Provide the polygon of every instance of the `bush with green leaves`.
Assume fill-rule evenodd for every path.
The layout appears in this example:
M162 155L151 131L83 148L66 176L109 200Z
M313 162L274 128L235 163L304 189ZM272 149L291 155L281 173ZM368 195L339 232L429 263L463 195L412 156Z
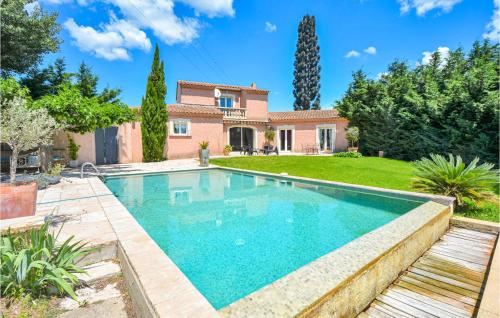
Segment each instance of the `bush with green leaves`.
M61 294L67 294L76 300L76 295L73 288L78 282L75 273L86 273L83 269L76 264L77 260L87 255L92 250L80 241L75 241L73 235L61 243L56 242L60 232L56 233L49 231L49 223L44 223L41 227L20 233L13 233L9 232L1 237L0 244L1 274L0 286L2 296L18 297L28 295L39 297L49 294L52 289Z
M357 152L337 152L339 153L334 153L333 156L336 157L353 158L359 158L363 157L361 153Z
M491 190L494 185L498 183L498 170L494 170L494 165L489 163L483 163L478 165L479 160L478 156L467 165L462 160L461 156L454 156L450 154L448 160L443 156L431 153L430 158L424 158L414 163L415 167L415 176L412 180L412 186L415 190L437 194L455 197L458 205L460 206L464 204L464 198L477 202L481 200L490 198L494 195Z
M69 147L68 147L70 159L73 160L77 160L78 158L78 153L80 146L81 145L76 144L73 138L68 134L67 137L68 137Z

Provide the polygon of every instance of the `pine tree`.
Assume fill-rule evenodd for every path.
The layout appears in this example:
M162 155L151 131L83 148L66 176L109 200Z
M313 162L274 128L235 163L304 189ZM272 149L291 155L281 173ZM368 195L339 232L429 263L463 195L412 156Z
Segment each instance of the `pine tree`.
M79 89L83 97L93 97L97 95L97 88L98 76L93 73L91 68L84 61L80 65L78 72L75 76L76 78L76 85Z
M168 115L165 101L167 88L165 83L164 64L160 59L158 44L156 45L152 67L148 79L145 96L142 99L142 104L141 109L142 113L141 128L142 136L143 158L144 162L160 161L164 159L163 152L165 145L167 134L167 125Z
M295 99L294 106L294 110L299 110L320 109L320 72L321 68L319 64L320 58L318 40L315 28L315 16L305 15L299 24L298 31L297 49L295 54L293 92Z

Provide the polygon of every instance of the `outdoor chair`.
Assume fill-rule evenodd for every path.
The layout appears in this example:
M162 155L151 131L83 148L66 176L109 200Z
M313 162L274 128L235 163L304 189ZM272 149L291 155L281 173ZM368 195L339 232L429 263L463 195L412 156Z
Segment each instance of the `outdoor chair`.
M276 146L272 148L270 147L269 147L266 149L264 149L264 154L267 155L271 154L272 153L276 153L276 155L279 155L278 149Z
M246 154L250 156L254 154L254 153L258 155L258 150L250 146L246 146L248 147L243 147L243 154Z

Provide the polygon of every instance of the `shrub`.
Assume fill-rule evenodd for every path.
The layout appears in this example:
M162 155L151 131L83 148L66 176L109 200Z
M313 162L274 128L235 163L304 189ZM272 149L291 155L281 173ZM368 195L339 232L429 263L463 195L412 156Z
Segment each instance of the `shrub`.
M78 153L80 146L79 144L78 146L70 135L68 135L69 147L69 155L71 160L77 160L78 156Z
M226 145L223 150L224 155L229 155L229 154L232 150L232 146L230 145Z
M440 155L431 154L430 159L424 158L414 163L416 169L415 176L412 180L412 186L414 189L437 194L455 197L458 205L463 205L465 197L475 202L484 199L490 198L493 194L491 190L495 183L498 183L498 171L492 170L495 165L488 163L484 163L478 166L479 159L477 156L467 167L463 162L460 156L449 155L449 160Z
M49 294L49 289L55 289L61 294L67 294L76 300L73 286L79 282L74 273L86 273L83 269L76 265L76 260L90 253L91 249L85 248L85 244L80 241L74 242L73 235L61 244L56 243L58 235L49 231L49 224L45 223L40 228L21 233L13 234L9 231L6 235L1 237L0 244L1 274L0 288L2 297L9 296L14 297L28 295L38 297Z
M357 152L337 152L339 153L334 153L333 156L336 157L353 158L359 158L363 157L361 153Z
M47 175L52 176L60 176L63 169L63 167L60 163L56 163L55 165L50 167L48 171Z
M267 143L270 143L274 141L276 133L272 128L267 128L264 133L265 141L266 139Z
M208 149L209 143L208 141L203 141L199 143L200 150L201 149Z

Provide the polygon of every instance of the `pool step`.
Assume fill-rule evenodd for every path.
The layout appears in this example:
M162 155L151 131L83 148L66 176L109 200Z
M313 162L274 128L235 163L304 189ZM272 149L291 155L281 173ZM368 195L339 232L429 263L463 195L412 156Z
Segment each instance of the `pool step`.
M112 261L104 261L89 265L83 267L83 269L87 271L87 274L76 274L79 280L87 285L93 284L95 282L108 278L114 277L120 274L121 270L120 265Z

